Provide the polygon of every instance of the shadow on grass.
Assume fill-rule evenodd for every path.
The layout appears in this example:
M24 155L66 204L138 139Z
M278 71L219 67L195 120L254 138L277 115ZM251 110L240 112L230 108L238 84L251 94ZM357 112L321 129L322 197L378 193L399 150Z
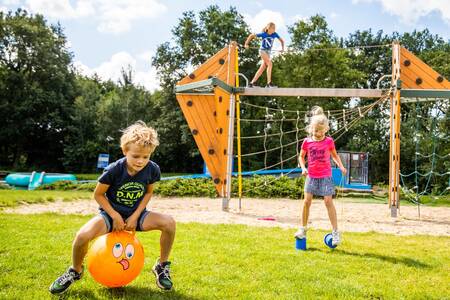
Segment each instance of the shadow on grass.
M197 300L198 298L181 294L174 289L171 291L162 291L158 289L154 288L136 287L122 287L120 288L102 288L100 291L100 296L96 295L93 291L89 289L85 289L80 291L72 291L66 294L62 295L59 299L71 298L73 297L79 299L169 299L192 300Z
M308 248L307 252L308 251L315 252L331 252L335 254L344 255L363 258L373 258L377 259L394 264L402 264L409 267L422 268L431 268L431 266L418 260L406 257L399 258L395 257L366 252L364 253L349 252L349 251L338 249L339 248L333 249L326 249L312 248Z

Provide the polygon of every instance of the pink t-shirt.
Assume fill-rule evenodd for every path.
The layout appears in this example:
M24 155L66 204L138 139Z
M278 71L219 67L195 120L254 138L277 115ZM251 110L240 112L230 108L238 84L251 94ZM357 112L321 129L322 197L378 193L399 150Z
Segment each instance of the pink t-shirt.
M308 176L311 178L321 178L333 176L332 175L330 157L330 151L334 149L335 145L333 139L330 137L326 137L320 141L314 141L312 138L308 137L304 139L302 144L301 149L305 151L307 156L308 168Z

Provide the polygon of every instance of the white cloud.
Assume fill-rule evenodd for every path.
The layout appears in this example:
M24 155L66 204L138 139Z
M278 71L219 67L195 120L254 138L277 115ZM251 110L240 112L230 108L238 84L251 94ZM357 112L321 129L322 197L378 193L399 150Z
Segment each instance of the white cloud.
M4 5L18 5L20 2L20 0L4 0L2 1Z
M250 27L253 32L257 33L261 32L264 27L270 22L275 23L277 32L286 31L286 27L285 22L283 15L279 12L271 11L272 10L263 9L258 13L254 16L249 15L244 13L244 18L247 23Z
M141 19L149 19L156 18L163 14L167 11L167 7L158 0L4 0L3 3L6 7L18 6L22 3L24 8L33 13L39 13L48 18L59 20L91 17L99 23L97 29L101 32L112 33L116 34L126 32L130 30L134 21Z
M4 6L0 6L0 12L2 12L6 14L7 12L8 14L8 8Z
M96 74L103 80L111 80L117 82L122 78L122 69L127 70L130 66L134 73L133 80L134 83L144 86L147 90L152 91L159 88L159 81L157 78L156 70L150 66L150 58L147 59L149 65L145 64L137 64L137 60L127 52L123 51L112 55L109 61L102 63L99 67L90 68L79 61L75 62L75 66L80 73L89 76ZM149 70L145 71L139 70L137 69L143 65ZM152 52L144 52L148 54Z
M331 19L335 19L340 15L335 12L331 12L330 15L330 17Z
M98 31L104 32L119 33L127 31L131 28L131 21L143 18L155 18L167 11L167 7L156 0L98 0L99 4L98 8L100 13L100 19L101 23L98 27Z
M145 51L141 53L136 56L141 60L145 61L146 62L150 62L152 58L154 55L154 51Z
M383 8L383 10L393 15L399 16L401 19L401 21L407 24L412 24L417 23L418 19L429 14L433 12L439 12L443 20L448 24L450 24L450 2L447 0L430 0L426 1L422 0L399 0L395 1L387 0L352 0L353 4L363 3L380 2Z
M87 0L77 0L75 6L72 6L69 0L25 0L25 8L31 12L43 14L45 16L50 18L61 19L70 19L84 17L88 16L93 15L95 11L91 1Z

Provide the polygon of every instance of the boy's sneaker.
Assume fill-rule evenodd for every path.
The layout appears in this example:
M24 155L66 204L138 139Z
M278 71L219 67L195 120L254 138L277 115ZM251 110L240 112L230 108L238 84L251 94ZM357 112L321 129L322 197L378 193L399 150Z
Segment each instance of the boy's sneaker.
M248 88L254 88L259 86L255 84L257 83L253 83L251 81L248 85Z
M267 82L266 88L275 88L278 86L273 85L270 81L268 84Z
M306 238L306 233L307 229L306 228L301 226L302 227L299 227L297 232L296 232L294 236L296 237L294 238L302 239Z
M53 294L59 294L65 292L73 282L81 279L83 275L84 270L84 266L81 273L76 272L71 266L70 268L53 282L49 288L49 291Z
M339 245L342 241L340 232L336 231L338 230L333 230L332 233L332 245L335 246Z
M153 267L152 270L156 278L156 283L158 287L164 290L171 290L173 285L170 274L170 268L171 262L167 261L167 262L160 263L159 259L158 258Z

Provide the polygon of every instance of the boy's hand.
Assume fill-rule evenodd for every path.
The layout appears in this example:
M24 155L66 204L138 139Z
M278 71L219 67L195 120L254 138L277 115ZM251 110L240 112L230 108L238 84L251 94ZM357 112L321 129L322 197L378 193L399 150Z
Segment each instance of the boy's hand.
M308 173L307 169L305 168L306 169L302 169L302 176L305 176L306 177Z
M249 45L248 44L244 44L244 48L247 49L249 48Z
M125 230L134 231L136 230L137 224L137 217L130 216L130 217L126 219L125 224Z
M124 230L126 225L122 217L119 213L117 213L111 216L113 220L113 231L120 231Z
M347 169L345 167L341 167L340 169L343 175L345 176L347 173Z

